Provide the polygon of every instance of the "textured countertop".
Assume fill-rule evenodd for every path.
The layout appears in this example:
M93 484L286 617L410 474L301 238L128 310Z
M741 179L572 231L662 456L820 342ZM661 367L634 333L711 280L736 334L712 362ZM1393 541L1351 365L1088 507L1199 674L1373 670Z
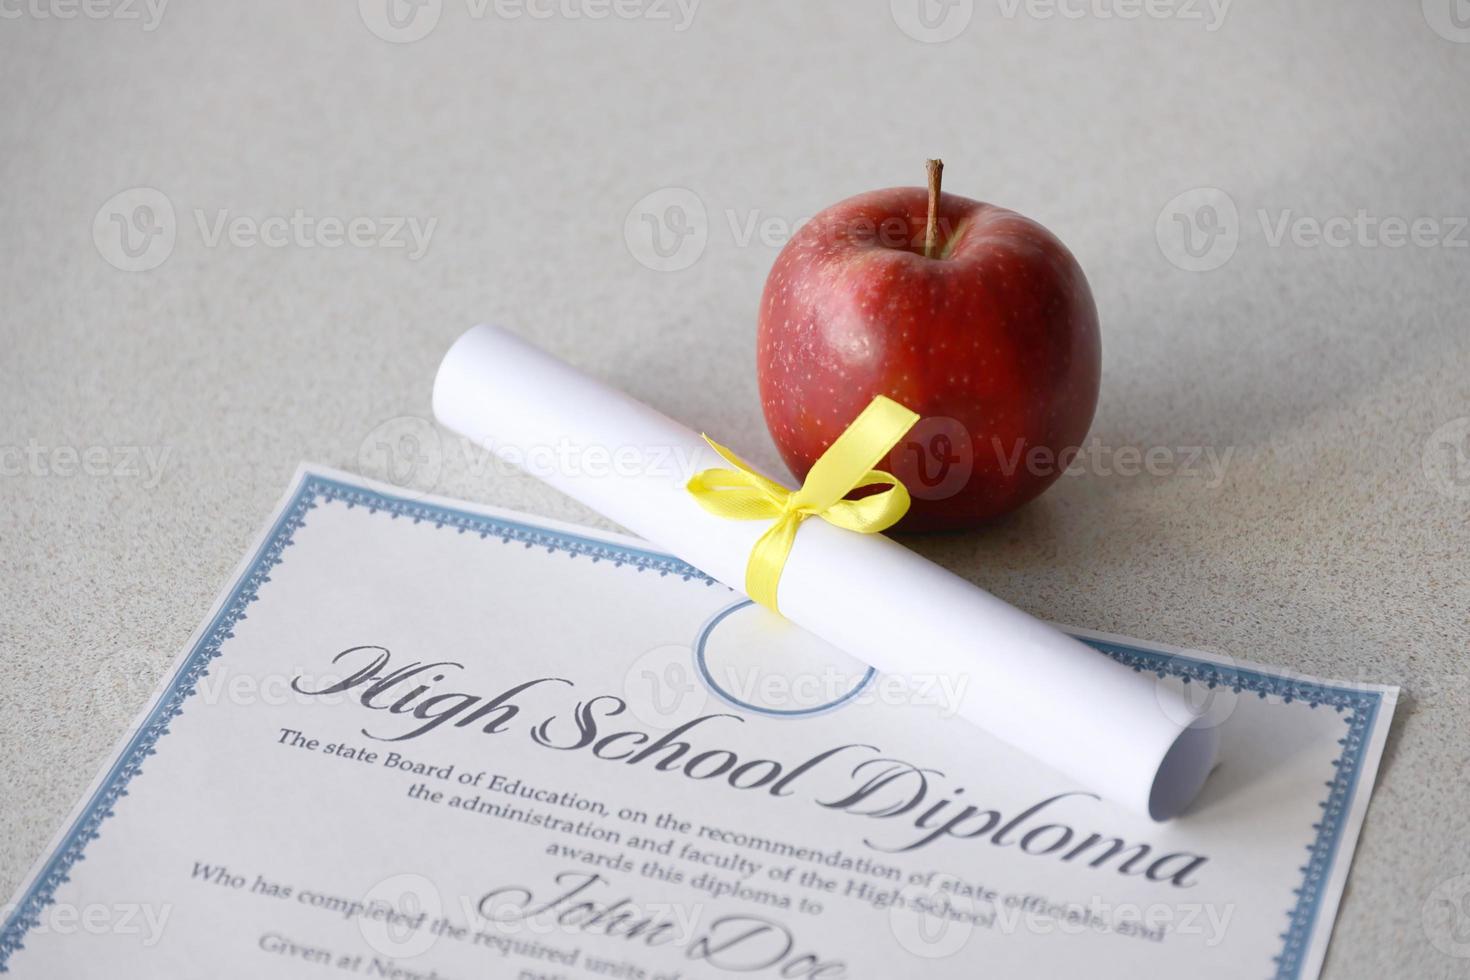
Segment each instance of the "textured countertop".
M1440 884L1470 871L1470 241L1470 33L1451 18L1451 0L1301 4L1085 0L961 0L918 18L917 0L504 4L435 0L393 23L379 1L121 4L26 0L0 23L0 695L0 890L13 889L197 623L302 458L557 518L601 522L529 478L502 475L425 421L436 360L466 325L494 320L774 466L755 394L753 333L760 287L787 228L823 205L869 187L920 183L925 156L946 158L946 189L1007 205L1041 220L1071 246L1093 283L1104 330L1104 379L1094 462L1018 515L984 531L911 544L1020 607L1053 620L1405 688L1326 964L1328 978L1469 976L1463 909L1456 936L1426 904ZM1156 448L1150 473L1127 461Z

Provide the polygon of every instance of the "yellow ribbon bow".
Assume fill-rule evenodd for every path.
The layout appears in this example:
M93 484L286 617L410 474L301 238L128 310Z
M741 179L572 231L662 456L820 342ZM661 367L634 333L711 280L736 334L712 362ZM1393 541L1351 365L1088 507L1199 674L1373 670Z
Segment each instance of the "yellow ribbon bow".
M910 509L910 495L899 478L873 468L920 418L917 414L885 396L877 396L812 466L801 489L794 491L762 475L727 448L704 435L705 441L735 469L712 468L693 475L686 487L704 509L715 515L737 520L771 520L775 521L755 543L747 563L745 591L754 600L777 614L777 586L801 522L813 515L839 527L865 534L878 533L894 525ZM889 489L857 500L843 499L854 489L885 483Z

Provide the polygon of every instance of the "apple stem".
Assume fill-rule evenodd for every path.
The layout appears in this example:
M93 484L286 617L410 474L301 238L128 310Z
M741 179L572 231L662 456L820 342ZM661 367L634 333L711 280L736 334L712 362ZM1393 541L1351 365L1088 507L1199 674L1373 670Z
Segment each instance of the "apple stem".
M939 251L939 228L938 219L943 169L944 167L942 160L929 158L926 162L928 182L928 210L924 254L925 258L934 259Z

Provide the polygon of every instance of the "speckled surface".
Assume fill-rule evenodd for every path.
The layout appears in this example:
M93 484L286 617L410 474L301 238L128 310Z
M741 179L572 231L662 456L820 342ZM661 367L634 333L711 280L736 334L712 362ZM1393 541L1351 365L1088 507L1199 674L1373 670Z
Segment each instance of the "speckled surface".
M39 18L60 8L40 0L0 25L0 631L0 890L16 885L198 621L302 458L374 473L385 437L424 432L400 416L427 416L433 367L457 332L479 319L506 322L561 355L774 465L758 409L753 364L755 309L781 226L860 189L920 181L926 154L947 159L947 189L1008 205L1041 220L1071 246L1093 283L1104 330L1104 390L1093 432L1103 446L1174 451L1160 473L1126 476L1095 466L997 527L913 546L1030 611L1064 622L1405 688L1327 963L1328 978L1470 976L1426 903L1439 883L1470 871L1470 441L1470 250L1452 218L1470 213L1470 51L1435 1L1231 5L1215 31L1206 20L1099 17L1117 6L1099 0L1079 19L1032 17L1038 7L980 0L965 31L944 44L915 40L900 28L906 0L704 1L683 31L673 19L502 18L447 0L436 28L416 43L375 37L354 3L169 4L154 31L144 21ZM255 220L300 210L314 217L436 220L427 250L209 242L220 209ZM453 440L425 436L419 480L442 492L568 520L598 520L530 479L489 474ZM132 273L112 218L109 199L139 185L166 196L177 238L161 265ZM1194 259L1181 251L1170 201L1200 186L1225 190L1238 213L1238 246L1220 264L1229 236ZM634 205L650 196L656 218L671 203L708 214L704 251L649 252ZM1334 244L1271 240L1280 220L1350 218L1370 216ZM1386 217L1431 220L1416 243L1388 247ZM1225 469L1184 468L1188 447L1210 447Z

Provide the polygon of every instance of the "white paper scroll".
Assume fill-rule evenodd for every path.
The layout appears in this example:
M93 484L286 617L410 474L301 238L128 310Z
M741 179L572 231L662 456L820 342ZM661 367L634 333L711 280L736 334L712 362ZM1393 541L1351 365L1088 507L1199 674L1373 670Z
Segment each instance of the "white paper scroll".
M1159 820L1173 818L1195 797L1211 768L1219 741L1215 727L1190 727L1194 714L1181 694L1113 661L883 536L856 534L811 518L802 524L779 585L779 606L788 619L885 673L901 677L946 675L964 679L959 714L1102 796ZM696 433L498 328L478 325L459 338L443 360L434 384L433 409L440 422L544 480L555 488L730 586L740 589L752 545L766 528L765 522L726 520L704 511L684 487L694 470L722 464Z

